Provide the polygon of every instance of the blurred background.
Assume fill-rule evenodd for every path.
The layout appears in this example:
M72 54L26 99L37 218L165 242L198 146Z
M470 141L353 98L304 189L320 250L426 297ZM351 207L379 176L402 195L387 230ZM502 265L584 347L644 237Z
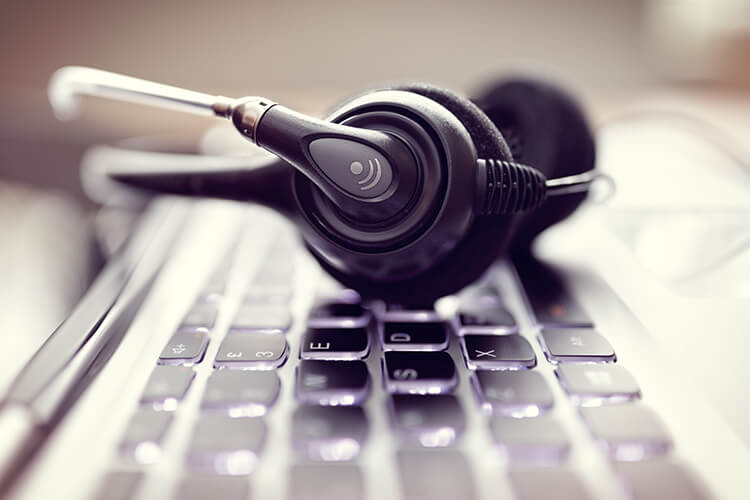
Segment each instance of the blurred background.
M435 0L362 2L340 1L129 1L125 2L0 0L0 229L0 279L7 294L2 303L24 303L22 322L10 311L0 322L0 331L23 329L27 336L14 336L13 343L47 334L84 289L91 274L91 204L81 190L78 171L81 154L91 144L135 135L168 134L190 142L214 122L200 118L153 110L87 98L80 119L64 124L53 119L45 91L50 75L62 65L86 65L204 91L234 96L261 94L302 111L319 114L353 93L392 82L427 81L471 95L490 79L506 72L524 71L558 79L580 97L595 125L625 107L654 104L702 115L746 147L750 136L750 0L597 0L457 1ZM34 304L34 318L27 314L29 304Z

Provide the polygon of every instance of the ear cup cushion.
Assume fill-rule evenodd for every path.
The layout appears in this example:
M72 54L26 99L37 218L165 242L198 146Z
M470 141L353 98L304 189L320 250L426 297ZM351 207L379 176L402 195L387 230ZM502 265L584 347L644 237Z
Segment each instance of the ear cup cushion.
M562 90L549 84L529 79L512 79L494 84L474 100L509 141L515 160L538 169L549 178L566 176L593 169L595 165L595 147L594 138L580 107L571 96ZM550 198L535 211L517 216L520 225L512 243L512 251L525 251L539 232L571 215L587 196L586 192Z
M338 280L357 289L366 296L373 296L412 306L431 307L436 299L451 293L477 280L509 245L515 225L515 218L504 216L477 217L466 236L447 257L440 261L429 271L413 278L384 284L374 284L364 280L358 280L340 272L319 258L321 265ZM413 92L433 100L445 107L461 121L471 137L479 157L512 160L511 152L502 135L489 118L472 102L448 90L424 84L397 86L391 89Z

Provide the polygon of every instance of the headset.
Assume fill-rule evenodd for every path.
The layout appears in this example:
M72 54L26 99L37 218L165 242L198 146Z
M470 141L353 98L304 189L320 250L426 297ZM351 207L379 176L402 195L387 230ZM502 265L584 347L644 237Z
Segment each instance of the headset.
M325 120L309 117L262 97L229 98L201 93L90 68L70 66L58 70L50 80L49 97L56 115L65 120L76 114L78 95L85 94L137 102L228 119L241 135L270 154L251 155L245 158L180 155L101 148L93 165L96 174L128 186L155 192L255 202L273 208L296 223L309 251L333 278L367 296L415 306L429 306L438 298L457 291L479 278L502 253L525 250L539 232L570 215L583 201L596 177L594 138L576 101L563 91L547 83L528 79L509 79L492 85L472 101L447 90L420 84L378 89L359 95L339 105Z

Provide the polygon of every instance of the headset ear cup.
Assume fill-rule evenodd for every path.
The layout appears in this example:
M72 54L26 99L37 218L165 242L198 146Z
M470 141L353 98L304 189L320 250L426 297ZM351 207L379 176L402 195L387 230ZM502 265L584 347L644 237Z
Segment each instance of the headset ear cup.
M580 107L566 92L549 84L527 79L511 79L493 85L475 99L476 104L482 109L504 136L516 161L532 166L543 172L548 179L575 174L593 169L595 162L595 149L594 138ZM524 251L541 231L571 215L586 197L586 192L556 197L549 197L540 208L530 213L516 216L520 224L511 244L512 251Z

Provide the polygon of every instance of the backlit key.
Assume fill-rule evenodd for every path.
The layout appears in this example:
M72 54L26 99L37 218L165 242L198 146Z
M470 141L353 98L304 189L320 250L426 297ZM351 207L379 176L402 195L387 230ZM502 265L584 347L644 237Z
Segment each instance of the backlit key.
M358 406L323 406L306 405L296 408L292 418L292 438L293 446L306 458L317 461L347 461L355 459L359 454L368 434L368 423L363 409Z
M517 417L535 417L547 411L553 407L554 403L553 393L542 375L534 371L489 371L481 370L474 373L472 377L479 397L483 407L488 413Z
M361 361L336 361L302 360L297 368L296 396L301 403L337 406L342 405L352 405L361 404L370 394L370 379L367 365Z
M248 333L227 334L219 349L214 365L218 368L243 369L256 369L267 370L276 368L282 365L286 359L288 350L285 336L280 334Z
M188 452L188 463L193 468L209 471L217 474L236 475L247 475L254 469L257 463L258 455L265 441L266 427L262 419L258 418L233 418L226 416L202 415L194 426Z
M413 394L438 394L452 392L458 382L455 366L451 357L445 352L385 352L383 359L383 367L386 388L390 393Z
M448 331L447 324L441 321L419 322L405 322L385 321L382 327L382 340L384 350L425 351L438 351L446 349L448 345Z
M181 364L190 365L200 362L203 358L208 342L208 336L206 332L200 331L192 332L179 332L173 335L163 350L158 360L159 364L173 364L177 365Z
M172 411L176 409L179 401L183 398L189 387L194 377L195 373L192 368L181 366L156 366L149 378L141 398L141 403L145 405L149 405L157 410Z
M540 335L540 340L548 360L555 363L562 362L613 362L617 359L615 353L609 342L597 332L591 329L544 329Z
M305 359L326 359L330 360L343 359L364 359L370 351L369 335L366 328L309 328L304 334L300 348L300 358Z
M425 447L442 447L451 445L462 435L466 425L466 419L458 399L451 395L393 395L391 399L392 413L392 420L395 428L403 441L414 442Z
M560 461L567 456L570 448L570 441L564 430L557 420L550 416L542 416L534 418L516 418L499 416L491 418L491 429L497 443L507 456L513 460L540 462Z
M477 335L473 334L463 336L464 353L467 365L470 369L509 370L527 369L536 366L536 357L530 344L524 337L515 334L505 335Z
M610 364L571 363L573 364L562 364L556 369L556 373L563 387L575 403L584 406L597 406L604 403L622 402L640 398L641 392L637 383L630 373L622 366Z
M252 371L220 370L212 373L208 379L201 406L205 410L222 412L234 417L249 416L260 416L265 414L270 406L274 403L279 394L280 386L279 378L275 371Z

